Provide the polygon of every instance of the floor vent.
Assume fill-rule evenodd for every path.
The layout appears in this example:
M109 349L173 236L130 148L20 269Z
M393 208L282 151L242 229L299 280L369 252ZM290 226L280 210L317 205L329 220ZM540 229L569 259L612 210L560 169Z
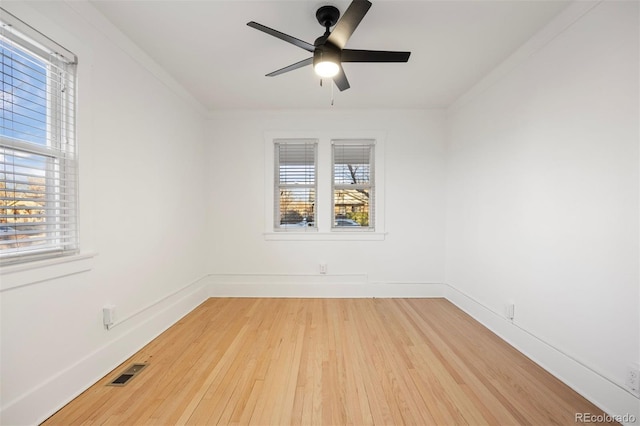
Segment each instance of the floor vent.
M145 368L149 364L133 364L115 379L106 385L110 386L125 386L128 382Z

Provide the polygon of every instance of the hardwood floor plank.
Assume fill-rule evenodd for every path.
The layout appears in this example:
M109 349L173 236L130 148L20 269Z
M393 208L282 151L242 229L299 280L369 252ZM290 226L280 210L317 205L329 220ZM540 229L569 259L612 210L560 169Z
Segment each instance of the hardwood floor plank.
M421 425L574 424L575 413L603 414L597 408L444 299L256 299L212 298L205 302L46 421L43 425L209 425L393 425L410 424ZM104 386L132 362L148 362L148 367L124 387Z

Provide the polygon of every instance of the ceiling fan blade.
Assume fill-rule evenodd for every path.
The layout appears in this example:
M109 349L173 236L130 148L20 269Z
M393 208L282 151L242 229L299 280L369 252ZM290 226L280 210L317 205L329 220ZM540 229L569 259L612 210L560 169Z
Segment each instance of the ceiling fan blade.
M350 88L350 85L346 76L344 72L344 70L342 66L341 65L339 71L337 75L333 77L333 80L341 92Z
M343 49L349 39L368 11L372 4L367 0L353 0L343 15L339 20L327 40L341 49Z
M275 76L294 70L305 66L310 65L313 63L313 57L306 59L293 64L275 71L268 74L265 75L271 77Z
M412 52L390 51L357 50L347 49L342 50L341 61L344 62L407 62L411 53Z
M260 24L253 21L247 23L248 26L256 29L263 32L299 47L310 52L313 52L316 46L296 38Z

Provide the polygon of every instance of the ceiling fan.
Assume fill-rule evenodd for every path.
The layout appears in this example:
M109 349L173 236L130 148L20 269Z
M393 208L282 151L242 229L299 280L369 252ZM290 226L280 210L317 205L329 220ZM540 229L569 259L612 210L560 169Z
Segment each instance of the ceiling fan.
M317 20L325 29L325 33L311 44L258 23L251 21L247 25L313 53L313 56L265 75L272 77L309 65L313 64L315 72L321 77L332 78L340 91L347 90L350 86L341 63L350 62L407 62L412 52L363 50L345 49L345 45L372 5L369 0L353 0L341 18L339 10L333 6L322 6L317 10L316 15ZM329 30L334 27L333 31Z

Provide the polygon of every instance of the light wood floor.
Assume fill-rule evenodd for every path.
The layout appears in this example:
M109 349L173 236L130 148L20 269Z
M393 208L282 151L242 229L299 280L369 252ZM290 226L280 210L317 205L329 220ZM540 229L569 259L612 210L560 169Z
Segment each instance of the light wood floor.
M598 409L444 299L225 299L208 300L44 423L48 425L94 424L157 425L192 424L282 425L297 424L334 425L452 425L575 424L575 413L603 414ZM124 387L104 386L133 362L148 362L149 366Z

